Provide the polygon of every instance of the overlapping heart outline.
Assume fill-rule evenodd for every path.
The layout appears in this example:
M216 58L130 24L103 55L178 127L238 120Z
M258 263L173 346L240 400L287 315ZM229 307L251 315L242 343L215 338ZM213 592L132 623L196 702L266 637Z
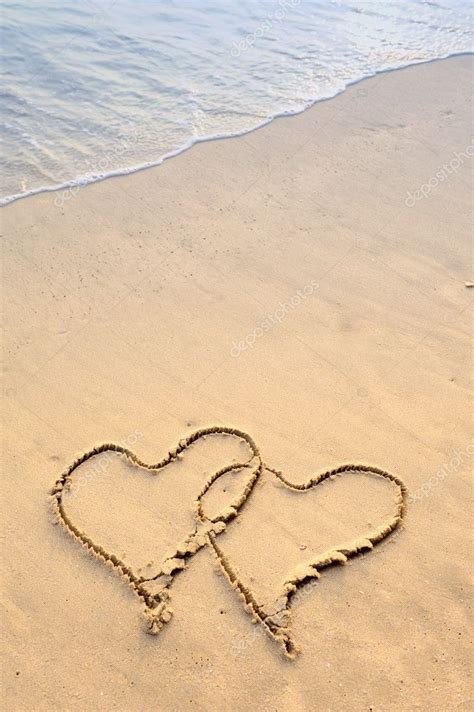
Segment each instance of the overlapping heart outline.
M290 632L290 617L291 601L298 589L309 581L320 577L320 571L335 564L343 564L350 558L371 550L399 526L405 514L407 490L403 482L395 475L376 467L358 464L347 464L319 474L300 484L291 483L281 472L266 465L255 442L249 434L239 429L223 426L210 426L196 431L182 440L160 461L151 465L144 462L132 451L125 447L111 443L104 443L85 453L71 464L56 482L51 491L52 508L56 519L68 533L91 554L118 572L143 602L147 632L157 634L171 618L170 590L176 575L186 568L189 560L202 547L207 546L215 557L226 579L240 596L246 609L272 639L279 644L285 656L293 658L298 650ZM199 440L215 434L236 437L247 446L249 457L246 461L229 465L215 472L205 483L195 502L196 525L173 555L164 560L158 573L152 578L140 577L122 560L107 551L76 526L64 507L63 494L71 486L73 473L81 465L104 452L116 452L141 469L157 472L181 457L182 453ZM265 470L274 475L290 490L303 492L313 488L330 477L347 473L364 473L389 480L398 487L395 510L389 520L374 530L346 545L331 549L299 566L296 571L285 580L278 598L271 606L261 606L251 590L241 579L236 569L217 542L219 536L247 502L258 479ZM250 470L240 495L214 518L206 517L203 507L203 498L213 484L226 473Z

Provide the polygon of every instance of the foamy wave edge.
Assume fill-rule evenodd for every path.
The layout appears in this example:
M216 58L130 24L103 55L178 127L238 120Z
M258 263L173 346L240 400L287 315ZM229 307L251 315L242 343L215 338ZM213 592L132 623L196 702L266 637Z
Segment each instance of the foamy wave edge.
M332 99L340 95L349 88L367 80L371 79L378 75L393 72L413 66L432 63L454 57L473 56L474 52L466 51L461 51L438 56L430 59L422 59L380 69L347 83L341 90L309 100L302 107L275 113L262 122L254 126L238 132L203 136L191 139L181 146L155 160L134 166L118 169L101 174L97 174L93 176L75 178L60 184L35 188L24 192L0 198L0 207L4 207L16 201L44 193L57 192L74 188L81 188L114 177L129 175L149 168L158 167L166 161L183 153L197 144L212 141L230 139L249 134L269 124L279 118L299 115L318 103Z

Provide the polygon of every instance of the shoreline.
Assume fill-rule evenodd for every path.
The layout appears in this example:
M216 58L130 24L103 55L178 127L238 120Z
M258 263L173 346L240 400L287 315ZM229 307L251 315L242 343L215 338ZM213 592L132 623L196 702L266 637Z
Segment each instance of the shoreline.
M301 109L290 112L280 112L269 117L254 127L236 133L211 136L205 136L191 139L183 145L155 160L140 165L127 167L110 171L102 176L95 176L89 179L88 174L57 184L32 189L26 192L0 198L0 209L15 202L46 193L66 193L73 190L77 191L87 186L113 178L127 176L153 168L159 167L169 160L177 157L199 144L238 138L252 133L266 127L279 119L297 116L311 109L319 104L336 98L352 87L381 75L399 71L422 65L446 61L453 58L474 56L474 52L457 52L426 60L419 60L393 67L377 70L370 74L350 82L342 89L331 96L314 99ZM68 200L63 197L62 204Z
M472 428L466 403L470 393L471 215L471 88L472 55L412 66L374 77L296 116L286 117L236 139L201 143L156 169L94 183L59 208L50 192L13 202L2 212L4 284L4 476L1 483L4 511L3 600L5 607L3 640L7 663L2 670L4 707L15 712L113 712L240 710L341 711L467 709L470 700L469 549L472 447ZM293 661L284 660L269 637L259 635L238 594L217 570L207 545L196 551L175 581L165 627L157 637L145 634L141 604L129 586L51 521L50 490L78 457L102 443L126 445L145 464L158 462L194 432L224 427L249 434L262 458L296 486L343 463L361 463L391 473L408 488L407 516L396 534L362 556L325 572L293 602L290 630L303 653ZM355 475L331 479L315 489L289 491L267 469L217 541L223 555L264 611L281 602L281 587L320 555L367 539L401 504L386 482ZM67 499L67 512L74 526L154 594L154 577L195 527L195 502L215 472L249 456L242 443L216 434L153 475L112 456L76 473L79 485ZM219 477L202 499L205 516L231 512L252 472ZM424 197L407 206L407 192L423 189ZM435 174L445 164L449 170L442 181Z

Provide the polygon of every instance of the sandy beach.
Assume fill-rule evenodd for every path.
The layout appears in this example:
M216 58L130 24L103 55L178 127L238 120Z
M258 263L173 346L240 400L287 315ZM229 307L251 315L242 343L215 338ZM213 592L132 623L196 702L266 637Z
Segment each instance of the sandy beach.
M8 663L3 670L3 708L10 712L223 710L358 712L463 711L472 709L470 615L472 434L468 395L471 370L471 284L472 57L461 56L376 75L296 116L279 119L243 137L202 143L158 167L60 194L46 193L9 204L2 212L5 386L3 479L3 637ZM147 634L142 601L113 568L91 556L54 521L51 487L78 456L101 443L118 443L147 463L156 463L190 433L214 426L235 428L252 436L262 462L297 484L343 463L361 463L386 470L406 485L408 505L400 527L370 551L323 571L303 587L291 605L291 632L300 652L287 658L224 575L210 546L201 546L172 584L169 616L158 636ZM306 491L294 491L265 468L243 502L242 495L251 467L222 475L202 498L204 512L226 524L214 539L257 605L270 609L291 576L323 553L362 539L395 516L400 501L396 483L360 473L334 477ZM164 574L160 563L178 548L195 526L194 504L212 473L249 457L240 437L210 433L154 474L109 451L80 466L63 502L74 525L144 581Z

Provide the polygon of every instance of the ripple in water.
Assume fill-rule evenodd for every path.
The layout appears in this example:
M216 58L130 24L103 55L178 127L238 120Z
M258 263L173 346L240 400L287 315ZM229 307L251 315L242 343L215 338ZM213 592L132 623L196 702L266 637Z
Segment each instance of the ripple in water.
M316 100L333 96L355 81L379 71L472 50L469 29L472 25L470 4L461 0L424 1L420 0L394 0L388 4L377 0L280 0L275 2L251 0L159 0L78 0L67 4L62 0L8 0L3 3L3 76L0 126L3 146L3 172L2 203L36 192L78 185L155 164L202 139L245 133L278 115L301 111Z

